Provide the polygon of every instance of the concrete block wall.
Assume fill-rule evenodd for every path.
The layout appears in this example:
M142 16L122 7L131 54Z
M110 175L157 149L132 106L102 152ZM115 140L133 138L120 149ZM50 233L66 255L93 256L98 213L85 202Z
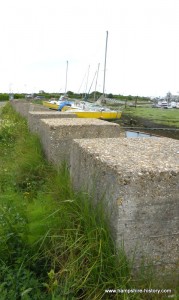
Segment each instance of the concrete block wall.
M40 112L47 111L45 112L49 111L49 108L39 104L36 104L30 103L29 111L33 111L36 112L34 111L38 112L36 111ZM52 110L50 110L53 112L56 112Z
M76 118L62 118L60 119L41 119L40 121L39 132L42 144L46 155L49 161L53 162L56 166L60 166L65 160L69 166L70 153L71 151L71 143L74 138L78 139L89 138L116 137L120 137L120 125L96 119ZM97 139L95 143L98 143Z
M55 119L64 118L76 118L76 115L71 113L64 113L60 112L52 111L48 109L48 111L31 111L31 106L28 115L28 123L29 129L33 132L38 134L39 132L40 124L40 120L43 119L47 119L51 118Z
M29 102L25 100L13 100L10 102L12 106L16 111L17 112L22 116L27 118L28 117L28 113L30 108L30 102Z
M135 255L135 266L139 265L145 257L151 260L162 273L168 270L176 271L178 265L179 223L179 141L166 138L156 139L137 138L129 139L120 137L120 130L119 125L99 120L93 119L63 118L63 114L59 113L60 118L56 117L57 113L47 109L47 113L32 110L32 105L16 101L12 101L13 108L28 119L29 128L39 134L47 157L56 166L60 165L63 160L67 160L70 170L71 177L74 188L78 190L83 190L91 195L91 199L95 203L102 201L105 209L107 218L117 247L123 242L127 254L130 259Z
M29 111L39 112L43 112L44 111L48 112L50 111L55 113L55 111L51 110L46 107L42 105L36 104L34 104L29 101L21 99L15 99L10 102L14 109L24 117L26 117L27 119Z
M72 146L70 163L71 167L70 170L73 186L77 191L82 188L90 194L95 202L102 201L107 214L113 236L117 246L120 247L123 242L125 250L129 258L135 257L135 266L137 267L143 260L147 258L148 262L153 262L157 269L163 272L170 270L176 270L179 262L179 171L179 141L165 138L153 139L135 139L119 138L117 139L98 139L98 143L92 139L74 140Z

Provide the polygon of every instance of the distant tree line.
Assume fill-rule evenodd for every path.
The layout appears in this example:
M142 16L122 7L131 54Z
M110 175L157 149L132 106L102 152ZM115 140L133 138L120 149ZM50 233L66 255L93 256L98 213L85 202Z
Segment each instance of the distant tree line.
M0 101L5 101L9 100L9 94L3 93L4 94L0 94Z
M9 99L10 94L8 93L0 93L0 101L8 101ZM17 93L13 94L14 99L24 99L25 98L25 94L24 94Z
M129 96L120 95L120 94L118 95L110 93L108 94L106 94L105 97L108 98L113 99L127 101L125 100L136 101L136 99L140 101L149 101L150 99L151 98L142 96L137 96L127 95ZM71 91L68 91L67 94L70 98L84 98L85 94L76 94ZM102 97L102 93L98 92L99 91L95 92L94 91L88 95L89 100L94 98L94 95L96 99L100 98L101 95Z
M151 99L148 97L134 96L130 95L126 96L118 94L118 95L110 93L105 95L106 98L114 99L122 101L135 101L137 100L142 101L147 101ZM84 93L75 93L71 91L68 91L67 94L68 97L74 99L85 99L83 98L90 99L94 99L94 97L96 101L101 95L102 97L102 93L97 91L95 93L94 91L87 95ZM33 98L38 97L36 96L41 96L46 99L55 98L59 98L61 94L62 93L47 93L43 91L38 92L40 93L35 93L33 94ZM8 101L9 99L9 93L0 93L0 101ZM23 93L13 93L14 99L23 99L27 96Z

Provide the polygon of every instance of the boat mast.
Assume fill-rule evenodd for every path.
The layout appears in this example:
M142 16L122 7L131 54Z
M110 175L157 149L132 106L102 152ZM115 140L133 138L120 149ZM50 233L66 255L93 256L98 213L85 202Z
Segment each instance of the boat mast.
M105 84L106 70L106 65L107 51L108 36L108 31L106 31L106 41L105 54L104 69L104 73L103 88L103 100L105 97Z
M82 82L79 89L77 93L79 93L83 84L85 78L86 76L86 72L82 80Z
M88 68L87 77L86 86L85 95L84 99L86 99L87 95L87 91L88 81L90 68L90 64Z
M67 60L66 71L66 76L65 89L65 94L66 96L67 84L67 80L68 66L68 62Z
M96 71L93 78L91 85L89 89L88 94L86 98L86 100L87 100L91 89L95 78L97 73L97 69Z
M94 99L95 102L96 100L96 93L97 83L99 70L100 63L98 63L97 73L95 86Z

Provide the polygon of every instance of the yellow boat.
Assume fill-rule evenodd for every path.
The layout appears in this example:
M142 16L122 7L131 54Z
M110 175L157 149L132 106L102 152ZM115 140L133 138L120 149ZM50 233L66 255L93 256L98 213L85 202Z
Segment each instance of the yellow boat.
M48 101L43 101L43 106L47 107L54 110L59 110L59 107L61 103L70 103L70 99L67 99L69 98L65 95L61 95L59 99L59 100L52 99Z
M78 111L68 110L65 112L70 112L75 114L80 118L94 118L106 120L113 120L120 119L122 114L122 112L116 111Z
M82 118L94 118L106 120L113 120L120 119L122 114L122 112L120 111L113 111L102 107L88 106L84 109L80 107L64 105L61 110L62 112L73 113L77 115L77 117ZM44 106L54 110L59 110L59 105L60 105L58 101L43 101L43 104ZM81 105L84 105L84 103L81 103Z
M54 110L58 110L59 104L55 103L54 101L54 103L49 101L43 101L43 106L47 107Z

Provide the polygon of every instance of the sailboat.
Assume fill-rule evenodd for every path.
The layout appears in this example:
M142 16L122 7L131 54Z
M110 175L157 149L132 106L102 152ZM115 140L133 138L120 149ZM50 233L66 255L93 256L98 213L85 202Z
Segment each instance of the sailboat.
M66 95L67 89L67 82L68 66L68 60L66 63L66 73L65 88L65 92L64 94L60 96L58 100L55 100L43 101L43 105L51 109L58 110L59 110L59 106L62 102L66 101L67 103L69 99L68 98L67 93Z
M86 101L71 101L65 100L64 102L60 101L57 103L51 103L44 101L43 104L44 105L52 109L54 109L60 111L69 113L73 113L77 115L77 117L82 118L94 118L106 120L113 120L120 119L123 112L119 111L113 111L96 103L92 104ZM108 30L106 33L106 43L105 52L104 69L103 90L103 99L105 96L105 89L106 69L107 48L108 36ZM66 78L67 80L67 76L66 74Z

